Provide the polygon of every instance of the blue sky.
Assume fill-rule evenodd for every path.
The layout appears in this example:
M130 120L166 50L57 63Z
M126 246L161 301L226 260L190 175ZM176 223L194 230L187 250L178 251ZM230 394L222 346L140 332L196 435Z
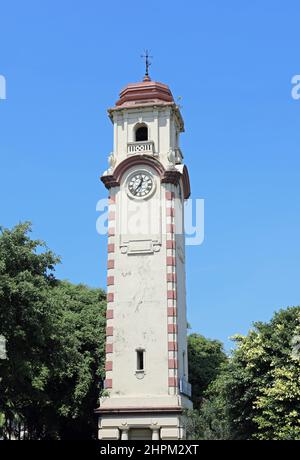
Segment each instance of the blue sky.
M299 190L300 102L291 98L291 77L300 73L299 42L300 2L219 0L193 1L123 1L69 0L19 1L11 0L0 5L0 74L5 76L7 84L7 100L0 100L0 223L8 228L25 219L33 222L34 236L46 240L50 248L62 256L63 262L56 272L59 277L96 286L105 286L106 239L96 233L96 201L106 195L98 177L107 166L107 156L112 148L112 127L105 110L114 103L125 83L140 80L143 75L143 66L140 55L147 46L154 56L151 72L152 78L169 84L175 97L182 96L182 110L186 127L181 144L190 173L193 197L205 199L205 241L200 247L187 247L188 317L193 329L209 337L221 339L230 347L228 337L236 333L246 333L252 321L269 319L276 308L300 304L300 211Z

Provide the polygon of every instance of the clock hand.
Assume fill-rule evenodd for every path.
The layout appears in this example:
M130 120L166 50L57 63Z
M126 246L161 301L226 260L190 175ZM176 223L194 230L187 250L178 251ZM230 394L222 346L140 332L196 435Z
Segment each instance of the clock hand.
M136 194L140 188L143 182L143 178L141 178L139 184L138 185L134 190L134 195L136 195Z

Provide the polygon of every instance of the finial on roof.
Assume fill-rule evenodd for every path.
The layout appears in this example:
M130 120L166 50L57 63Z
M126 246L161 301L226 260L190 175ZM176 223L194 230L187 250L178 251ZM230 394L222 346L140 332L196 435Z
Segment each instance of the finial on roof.
M151 81L151 79L149 75L149 68L151 64L150 59L151 58L153 58L154 57L149 55L149 51L147 48L144 52L144 55L141 55L141 58L145 59L145 75L143 79L143 81Z

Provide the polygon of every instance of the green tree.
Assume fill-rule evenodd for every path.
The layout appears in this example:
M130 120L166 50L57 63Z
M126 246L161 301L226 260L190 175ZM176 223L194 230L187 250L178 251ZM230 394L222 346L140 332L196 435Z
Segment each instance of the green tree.
M51 338L51 344L53 351L51 355L51 375L47 387L47 391L50 397L54 411L53 417L60 439L84 439L97 438L97 421L93 411L97 406L104 374L105 319L106 301L105 293L99 289L92 289L82 285L73 285L67 282L60 282L51 292L51 302L61 313L55 318L54 331Z
M253 330L245 337L239 336L235 337L238 347L234 356L234 363L242 369L241 373L232 382L232 388L240 391L240 385L245 381L244 399L249 407L248 416L253 422L252 429L249 433L249 438L268 439L276 440L285 439L300 440L300 358L295 341L299 335L300 307L291 307L276 313L269 323L256 322ZM238 403L236 411L241 407ZM235 423L234 428L239 432Z
M189 381L192 386L192 400L195 408L199 408L205 392L210 384L217 376L220 373L221 365L226 362L227 358L223 350L223 346L220 341L208 339L201 335L194 333L188 336L188 351L189 373Z
M276 313L269 323L257 322L247 336L234 336L237 346L228 364L210 386L207 392L208 401L211 406L219 409L216 414L220 420L224 421L228 428L228 437L232 439L293 440L300 440L300 358L299 354L300 332L299 320L300 316L300 307L291 307ZM215 417L210 417L210 423L214 423Z
M223 350L223 346L221 342L217 340L210 340L201 335L194 333L188 337L189 378L192 388L192 399L195 409L187 411L185 419L187 433L190 439L223 439L225 430L226 421L220 418L218 405L214 406L206 396L208 388L220 373L223 367L227 362L227 357Z
M105 293L99 289L90 289L83 285L75 286L70 283L56 280L53 273L59 258L46 248L45 242L30 239L31 227L29 223L17 225L13 230L2 229L0 237L0 333L6 337L8 359L0 362L0 411L4 416L5 421L2 430L5 436L26 437L31 439L56 438L60 439L76 437L90 438L96 435L96 421L92 411L96 408L103 376L105 325Z
M0 410L5 416L6 423L10 428L17 414L23 416L25 411L31 406L41 407L50 403L44 391L49 372L46 365L48 352L47 338L50 332L51 314L47 304L49 290L55 283L53 272L55 264L59 262L59 258L46 248L43 242L29 238L30 223L17 225L13 230L2 229L0 239L0 333L7 338L7 350L8 360L1 362L0 405Z

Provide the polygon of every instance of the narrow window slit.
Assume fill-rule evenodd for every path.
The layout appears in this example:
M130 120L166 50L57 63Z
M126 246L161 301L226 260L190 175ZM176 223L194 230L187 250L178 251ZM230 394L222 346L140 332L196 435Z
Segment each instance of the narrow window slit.
M144 350L140 349L138 349L137 351L136 349L137 357L137 370L140 371L144 371Z

